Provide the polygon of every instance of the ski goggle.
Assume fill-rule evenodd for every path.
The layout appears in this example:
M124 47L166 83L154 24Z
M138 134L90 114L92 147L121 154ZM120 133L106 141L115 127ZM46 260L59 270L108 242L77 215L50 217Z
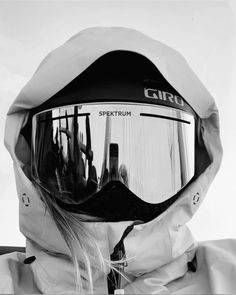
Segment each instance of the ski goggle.
M182 189L191 179L194 175L195 167L194 159L195 141L195 119L194 115L178 109L157 105L120 102L112 103L91 103L65 106L52 109L35 114L32 123L32 175L36 182L51 194L52 194L62 202L68 204L82 204L113 181L120 182L134 194L147 203L160 203L170 198Z

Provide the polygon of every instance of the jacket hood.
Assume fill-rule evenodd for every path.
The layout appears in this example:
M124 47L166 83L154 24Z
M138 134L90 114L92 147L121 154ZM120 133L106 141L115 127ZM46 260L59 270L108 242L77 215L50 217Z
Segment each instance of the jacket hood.
M179 271L175 278L183 275L187 261L193 259L194 239L186 224L196 212L219 168L222 156L222 150L219 133L219 123L218 112L213 98L196 76L181 55L171 48L132 29L117 27L108 28L98 27L84 30L71 38L67 42L50 53L42 62L33 76L21 91L11 106L7 115L5 131L5 144L13 159L19 203L19 209L20 229L27 239L27 256L34 255L38 259L31 265L39 287L42 292L56 293L74 290L73 279L71 280L72 266L63 262L60 258L50 256L47 251L59 253L68 253L67 247L53 220L45 209L44 205L33 185L24 172L29 160L29 151L21 140L20 131L27 120L29 110L45 102L79 75L101 56L112 51L123 50L141 54L151 61L169 83L188 103L200 117L200 127L203 145L196 148L196 160L203 168L196 179L184 189L179 198L164 212L156 218L146 223L135 225L127 236L124 241L126 256L129 260L125 270L131 277L136 277L177 261L182 261L183 271ZM95 236L101 249L103 256L108 260L127 227L133 223L128 221L110 223L96 222L85 224ZM102 282L97 288L103 288Z

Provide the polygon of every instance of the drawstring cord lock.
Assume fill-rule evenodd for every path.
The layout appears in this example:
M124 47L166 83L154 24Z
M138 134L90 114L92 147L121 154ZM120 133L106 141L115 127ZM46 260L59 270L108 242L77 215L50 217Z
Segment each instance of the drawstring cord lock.
M29 257L24 260L24 264L29 264L33 263L36 259L36 257L35 256L31 256Z
M114 292L114 294L125 294L124 291L124 289L115 289Z

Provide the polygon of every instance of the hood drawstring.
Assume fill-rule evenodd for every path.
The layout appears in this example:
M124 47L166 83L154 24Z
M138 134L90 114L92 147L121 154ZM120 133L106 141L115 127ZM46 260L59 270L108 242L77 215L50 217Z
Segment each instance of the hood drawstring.
M119 261L115 267L115 271L113 268L108 275L107 279L108 283L108 293L111 294L124 294L123 290L121 288L120 290L121 284L121 275L124 271L124 269L128 264L126 260L126 256L124 244L124 240L129 233L133 230L134 226L143 222L138 220L133 223L126 228L120 240L114 248L114 250L112 254L111 255L111 261Z

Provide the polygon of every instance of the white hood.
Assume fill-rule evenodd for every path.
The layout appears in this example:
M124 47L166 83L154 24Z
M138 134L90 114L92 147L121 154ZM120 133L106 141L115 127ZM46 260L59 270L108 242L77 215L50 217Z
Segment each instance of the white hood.
M134 226L133 230L129 233L124 242L125 246L126 256L129 260L125 271L134 277L155 270L160 269L165 265L178 261L178 268L184 267L179 274L172 273L173 279L184 274L187 262L193 258L193 250L196 246L193 238L186 224L194 214L203 200L210 184L217 172L221 162L222 150L219 134L219 125L218 112L212 97L189 67L181 55L171 48L132 29L116 27L112 28L91 28L83 31L74 36L61 46L52 52L44 59L31 79L21 91L8 112L5 133L5 144L13 158L20 209L20 229L27 239L27 256L36 255L36 260L32 267L39 289L44 293L74 292L73 266L47 254L42 249L63 253L67 253L67 247L49 214L45 211L45 207L34 187L23 171L29 152L19 141L19 133L27 118L28 110L41 104L64 87L96 60L103 55L114 50L124 50L136 52L146 57L155 65L165 78L182 96L192 107L201 119L201 130L204 144L211 162L196 180L187 187L176 202L169 207L164 213L147 223ZM133 222L119 222L115 223L91 223L87 225L96 235L104 257L109 258L124 231ZM197 162L204 166L204 157L201 150L197 152ZM104 290L104 286L98 284L99 291Z

